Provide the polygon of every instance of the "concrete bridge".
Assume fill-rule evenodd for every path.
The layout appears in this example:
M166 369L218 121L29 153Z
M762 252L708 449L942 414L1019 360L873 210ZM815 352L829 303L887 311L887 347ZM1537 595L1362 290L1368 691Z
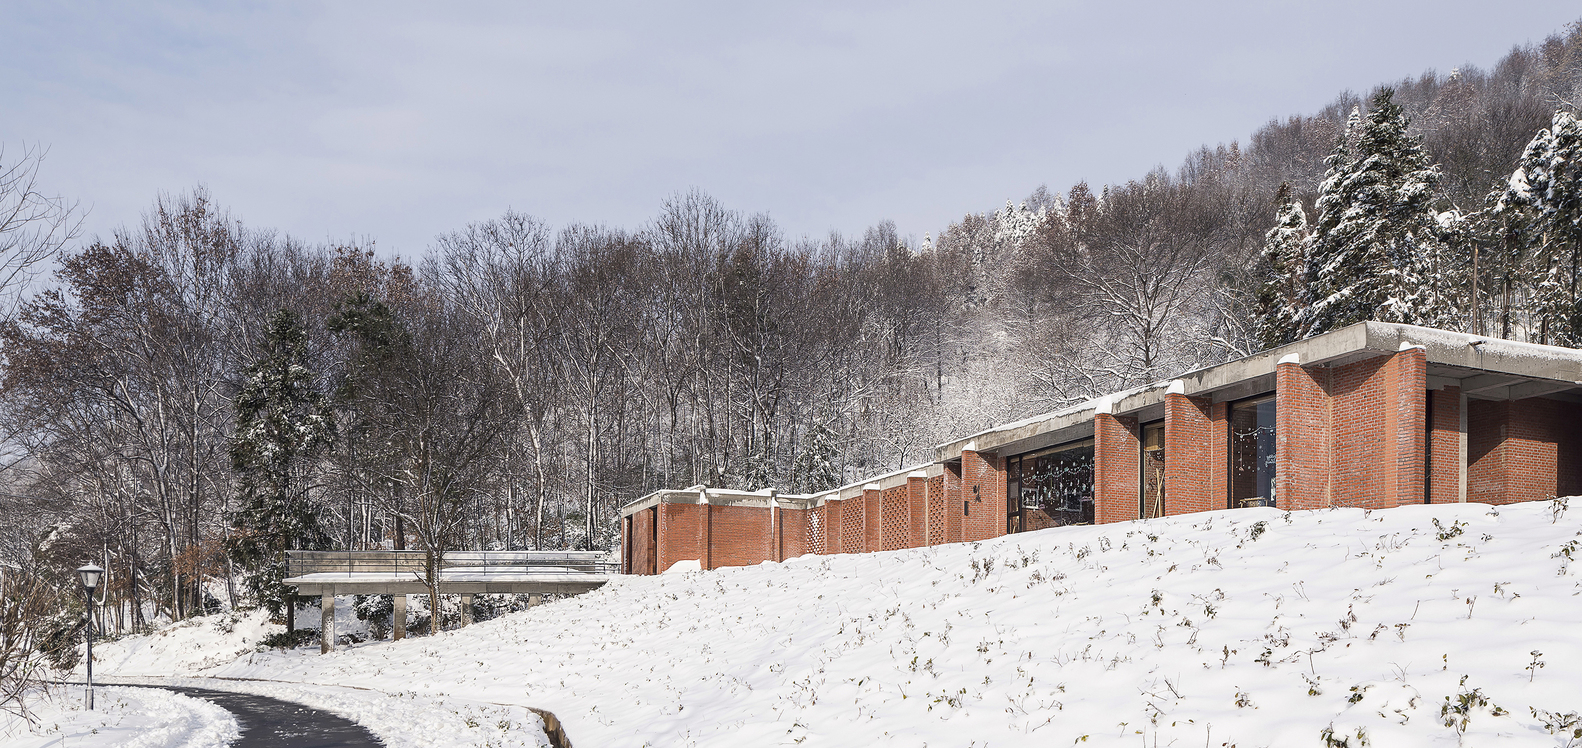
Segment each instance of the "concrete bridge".
M438 568L440 594L457 594L462 597L463 625L470 624L472 596L485 593L528 594L530 606L540 603L543 593L578 594L604 585L612 574L618 573L618 564L608 560L608 554L600 551L458 551L444 554ZM430 594L426 576L426 554L422 551L374 551L288 551L288 578L283 582L294 587L301 596L321 596L321 653L334 650L334 609L336 595L363 594L394 594L393 639L405 638L406 594Z

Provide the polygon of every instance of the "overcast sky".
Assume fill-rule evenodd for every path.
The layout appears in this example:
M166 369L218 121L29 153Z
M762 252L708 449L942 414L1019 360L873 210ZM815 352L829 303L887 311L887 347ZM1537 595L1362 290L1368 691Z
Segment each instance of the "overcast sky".
M1192 147L1245 138L1271 117L1316 111L1340 92L1470 63L1487 68L1514 45L1539 40L1582 15L1576 2L1519 0L1162 2L926 3L475 3L71 3L0 0L0 145L41 144L50 149L42 174L47 186L90 207L89 234L136 222L157 194L203 185L247 224L279 229L310 241L371 237L388 253L421 254L434 236L514 208L562 225L575 220L638 227L674 192L697 186L736 210L769 213L791 237L854 234L885 218L917 237L968 213L992 209L1037 187L1125 181L1160 163L1174 168Z

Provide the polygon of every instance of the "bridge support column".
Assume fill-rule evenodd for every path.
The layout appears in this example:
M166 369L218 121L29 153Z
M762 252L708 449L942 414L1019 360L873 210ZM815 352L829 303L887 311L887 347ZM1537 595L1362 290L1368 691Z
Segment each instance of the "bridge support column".
M329 591L322 593L321 602L321 654L332 652L335 645L334 620L335 595Z
M461 625L464 627L473 624L473 612L472 607L474 596L471 594L461 594Z
M393 598L393 629L392 640L403 640L406 636L407 594L395 594Z
M529 608L535 607L543 603L543 595L540 593L529 593L528 604Z

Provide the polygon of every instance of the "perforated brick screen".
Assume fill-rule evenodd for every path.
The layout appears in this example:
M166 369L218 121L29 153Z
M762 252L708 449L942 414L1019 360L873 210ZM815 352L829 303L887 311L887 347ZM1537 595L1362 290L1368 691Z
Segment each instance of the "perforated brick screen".
M945 503L944 476L936 476L928 480L927 499L928 508L927 513L928 532L926 540L927 544L937 544L945 542L946 527L945 522L946 508Z
M842 502L841 535L841 551L845 553L866 551L864 540L864 502L859 498Z
M907 503L907 489L904 485L886 490L881 494L881 533L883 550L897 550L910 546L910 520Z
M825 535L823 512L820 508L806 511L808 552L815 554L823 554L828 553Z

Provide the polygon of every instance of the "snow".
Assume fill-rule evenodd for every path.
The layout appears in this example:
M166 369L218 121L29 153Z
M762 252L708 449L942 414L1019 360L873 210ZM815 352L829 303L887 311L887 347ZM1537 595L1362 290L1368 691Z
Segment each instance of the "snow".
M206 701L167 691L146 688L96 687L95 711L84 709L82 686L53 688L32 704L34 723L31 727L14 717L0 722L0 743L13 748L225 748L239 735L240 727L234 716L223 708Z
M691 572L701 571L701 563L699 559L686 559L677 561L667 568L664 572L666 574L681 574Z
M953 745L1202 745L1282 746L1357 745L1360 730L1374 746L1567 746L1570 734L1550 734L1582 707L1582 585L1572 560L1582 557L1582 508L1564 500L1497 507L1475 504L1421 505L1381 511L1240 509L1110 525L1060 528L973 543L869 554L803 556L779 564L617 579L599 590L433 637L361 645L328 655L266 650L198 669L148 657L99 666L105 672L199 676L208 687L264 688L307 704L312 698L371 726L393 745L440 745L501 709L543 708L555 713L577 745ZM214 677L265 678L271 683L215 682Z

